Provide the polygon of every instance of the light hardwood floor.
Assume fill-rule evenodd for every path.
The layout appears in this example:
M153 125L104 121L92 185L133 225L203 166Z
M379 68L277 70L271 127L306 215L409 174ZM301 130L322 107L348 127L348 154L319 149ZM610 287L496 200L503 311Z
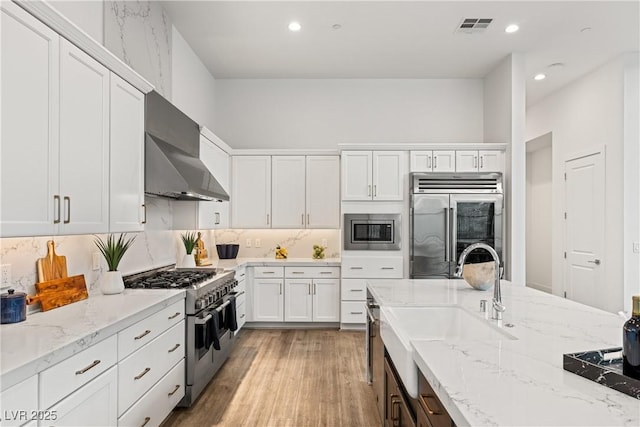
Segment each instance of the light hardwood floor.
M294 427L315 426L376 427L381 425L377 411L373 392L365 379L365 333L360 331L317 330L243 330L230 357L191 408L174 410L162 427L192 426L289 426Z

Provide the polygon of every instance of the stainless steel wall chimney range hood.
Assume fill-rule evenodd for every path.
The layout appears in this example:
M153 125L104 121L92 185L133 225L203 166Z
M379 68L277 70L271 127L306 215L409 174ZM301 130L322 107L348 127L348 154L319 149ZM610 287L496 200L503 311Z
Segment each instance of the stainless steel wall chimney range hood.
M228 201L229 196L213 175L214 171L210 171L200 159L200 129L198 124L192 120L159 94L153 91L146 95L145 140L145 193L177 200L211 200Z

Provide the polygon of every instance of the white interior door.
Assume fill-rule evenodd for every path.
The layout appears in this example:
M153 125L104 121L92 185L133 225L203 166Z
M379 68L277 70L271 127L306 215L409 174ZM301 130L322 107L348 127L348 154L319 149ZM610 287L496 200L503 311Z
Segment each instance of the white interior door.
M602 151L570 160L565 162L565 193L566 207L565 232L566 240L565 285L566 297L575 301L603 309L604 294L603 269L605 264L603 247L604 239L605 215L604 155Z

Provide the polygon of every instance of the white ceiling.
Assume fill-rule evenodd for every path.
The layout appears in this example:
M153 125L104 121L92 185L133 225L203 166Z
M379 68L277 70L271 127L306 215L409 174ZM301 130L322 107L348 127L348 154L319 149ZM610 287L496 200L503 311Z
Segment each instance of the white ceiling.
M163 4L173 23L215 78L482 78L512 52L524 52L526 59L527 87L527 104L531 104L571 81L622 53L640 50L640 10L638 1L450 1L168 1ZM494 18L484 33L466 34L454 32L463 18ZM302 30L296 34L286 28L291 20L301 22ZM510 23L517 23L521 28L516 34L506 34L503 29ZM531 78L538 72L547 73L547 79L537 82ZM565 63L563 67L548 67L557 62ZM342 29L332 29L333 24L340 24Z

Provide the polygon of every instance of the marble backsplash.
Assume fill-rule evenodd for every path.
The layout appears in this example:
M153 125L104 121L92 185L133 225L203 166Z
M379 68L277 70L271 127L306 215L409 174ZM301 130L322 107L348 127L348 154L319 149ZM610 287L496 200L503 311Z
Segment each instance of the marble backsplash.
M162 6L162 2L140 0L136 1L124 0L105 0L104 5L104 45L124 62L152 83L158 92L166 98L171 100L171 49L172 25L169 17Z

